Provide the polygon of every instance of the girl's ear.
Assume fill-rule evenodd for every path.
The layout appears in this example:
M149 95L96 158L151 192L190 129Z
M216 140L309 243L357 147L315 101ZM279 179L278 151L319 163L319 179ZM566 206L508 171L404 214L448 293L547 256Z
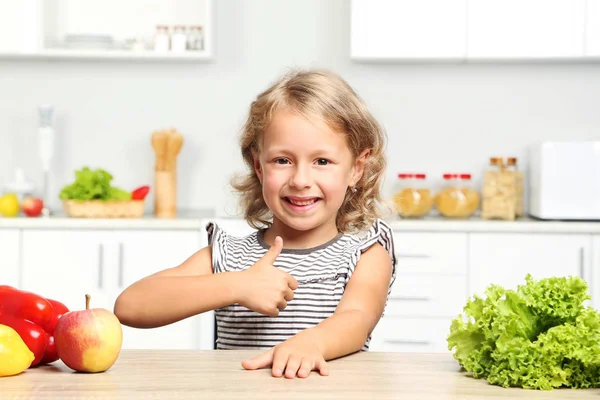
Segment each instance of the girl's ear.
M352 175L351 180L351 186L355 186L362 176L363 175L366 162L370 154L370 149L366 149L357 157L354 163Z
M258 178L262 185L262 170L258 153L255 151L252 152L253 157L254 169L256 174Z

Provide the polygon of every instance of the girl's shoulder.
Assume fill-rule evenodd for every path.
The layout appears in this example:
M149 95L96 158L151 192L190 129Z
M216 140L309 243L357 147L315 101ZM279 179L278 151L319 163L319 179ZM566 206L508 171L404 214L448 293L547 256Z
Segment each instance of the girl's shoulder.
M396 263L396 258L394 246L394 239L393 230L383 219L377 218L369 228L356 233L348 234L349 242L354 251L362 253L370 248L375 244L378 243L386 249L394 266Z

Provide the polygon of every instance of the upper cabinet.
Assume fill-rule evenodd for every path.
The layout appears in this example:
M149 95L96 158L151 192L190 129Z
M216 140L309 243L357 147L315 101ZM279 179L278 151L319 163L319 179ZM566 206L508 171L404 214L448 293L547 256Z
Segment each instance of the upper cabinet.
M574 60L600 56L600 0L391 0L353 0L351 8L351 58L358 60L394 60L443 59L472 61L485 60Z
M600 57L600 0L587 0L586 9L586 22L585 51L585 56Z
M402 58L448 58L457 59L464 58L466 54L466 22L467 0L353 0L351 14L351 53L355 59Z
M585 0L470 0L468 6L468 58L538 58L581 57L584 53Z
M212 15L212 0L130 0L126 1L112 0L11 0L2 4L0 15L0 58L27 58L112 59L183 61L198 61L212 59L212 26L214 19Z

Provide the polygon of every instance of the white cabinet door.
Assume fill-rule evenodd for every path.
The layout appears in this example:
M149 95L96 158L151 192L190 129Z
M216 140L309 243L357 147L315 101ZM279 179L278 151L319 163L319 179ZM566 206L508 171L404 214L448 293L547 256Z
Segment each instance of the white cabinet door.
M110 270L106 237L101 232L93 231L45 230L27 229L22 232L22 288L62 302L71 310L78 310L85 309L85 294L91 294L90 308L105 308L112 311L113 305L109 298L112 289L109 280Z
M587 0L586 5L586 17L585 48L585 56L593 56L597 57L600 56L600 0Z
M593 236L592 250L593 256L591 270L592 292L592 304L595 308L600 310L600 233Z
M0 285L7 285L15 287L19 287L19 265L20 243L20 231L15 229L0 229Z
M477 293L481 295L491 283L515 290L518 284L525 284L525 277L529 272L534 279L555 276L580 276L590 282L591 270L591 246L592 236L584 234L548 234L526 233L472 233L470 237L470 249L469 264L470 274L469 291L470 295Z
M356 59L381 58L464 58L466 54L466 8L467 0L353 0L351 8L351 56Z
M468 0L468 58L544 58L583 57L584 48L585 0Z
M128 286L140 279L164 269L174 267L180 264L201 248L200 232L196 231L141 231L120 231L117 236L118 259L116 269L117 273L113 300ZM151 329L139 329L123 326L124 335L123 348L152 349L179 349L214 348L213 342L214 332L210 312L205 315L192 317L163 327Z

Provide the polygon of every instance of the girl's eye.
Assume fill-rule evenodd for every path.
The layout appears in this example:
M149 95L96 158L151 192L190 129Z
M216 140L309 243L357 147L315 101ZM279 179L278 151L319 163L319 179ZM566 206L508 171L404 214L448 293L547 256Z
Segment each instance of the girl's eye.
M289 161L285 158L278 158L273 161L277 164L287 164L288 162Z
M323 166L328 165L330 163L329 160L321 158L322 159L318 159L317 162L318 165Z

